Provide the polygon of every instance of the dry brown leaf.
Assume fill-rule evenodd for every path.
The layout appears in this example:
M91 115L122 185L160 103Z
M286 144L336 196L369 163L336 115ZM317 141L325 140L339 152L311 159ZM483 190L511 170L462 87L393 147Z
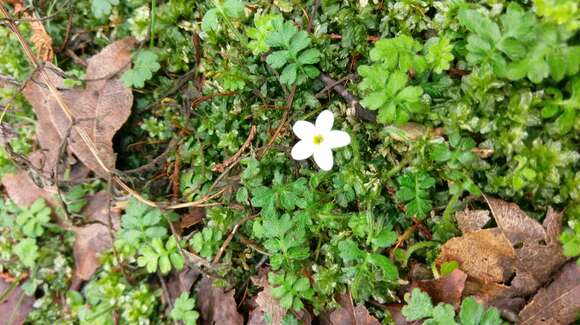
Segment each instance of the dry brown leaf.
M533 219L527 216L517 205L497 199L486 197L493 216L504 235L510 242L518 260L516 276L511 283L513 288L523 295L528 295L533 293L549 279L553 272L561 267L568 260L563 254L562 247L558 239L560 233L562 214L549 207L543 226Z
M7 322L1 324L12 325L16 325L23 324L27 316L33 308L34 298L26 295L18 285L10 293L0 304L0 322ZM0 293L3 293L10 288L11 284L6 282L2 279L0 279ZM10 318L12 321L8 322Z
M108 207L108 194L103 191L92 196L87 197L88 203L81 213L90 222L95 222L81 227L73 227L73 231L76 235L73 250L76 267L75 273L77 277L83 280L89 280L96 270L100 265L100 253L111 248L113 243L110 231L108 226L109 222ZM111 218L113 231L119 228L119 215L115 210L111 210Z
M456 218L458 225L459 229L464 233L476 231L482 229L487 223L491 219L490 214L488 210L472 210L466 209L456 213Z
M115 167L116 156L113 150L112 138L129 117L133 100L131 89L124 87L119 76L130 67L131 57L131 51L135 43L134 39L126 38L115 42L106 47L98 54L89 59L86 75L87 85L85 89L66 89L61 70L48 63L44 69L49 79L57 89L62 89L59 93L75 118L77 126L85 131L95 145L99 158L107 169L111 169ZM71 123L47 87L38 82L38 72L25 86L23 93L34 108L38 119L37 132L40 146L47 151L49 166L54 166L58 157L58 147L70 129ZM84 164L100 176L107 174L77 131L73 129L70 133L68 147L78 158Z
M404 317L402 313L402 308L405 306L402 304L390 304L385 306L386 310L390 313L392 319L395 323L395 325L402 325L413 324L418 323L418 321L412 322L407 321L405 317Z
M347 293L336 295L336 300L341 307L329 313L324 313L320 318L320 325L326 325L380 325L380 322L368 312L367 308L363 305L354 306L351 296Z
M51 192L37 186L30 177L27 171L21 171L15 174L7 174L2 179L2 183L10 199L16 203L20 207L25 207L29 206L39 198L43 198L49 206L55 207L56 203Z
M446 276L434 280L420 281L413 282L413 287L419 287L422 291L427 292L435 304L442 302L451 304L457 307L460 305L463 291L467 277L467 274L459 269L456 269Z
M513 244L534 241L539 241L545 239L545 232L541 224L531 218L514 203L510 203L502 200L485 196L491 211L496 222L509 241Z
M54 57L54 53L52 47L53 43L52 39L45 29L41 21L39 21L36 14L32 15L25 12L24 17L30 20L30 24L32 32L32 35L30 40L33 44L36 51L36 55L37 59L48 62L52 61Z
M543 225L526 215L517 205L497 199L486 197L492 214L499 227L469 232L460 237L453 238L443 245L437 264L454 260L459 262L461 268L468 276L463 295L474 295L484 302L499 308L505 315L517 315L525 303L525 298L533 293L550 279L551 275L565 263L567 258L562 255L562 248L558 240L560 232L562 214L549 209Z
M180 227L182 230L188 228L201 222L206 215L206 211L205 208L201 207L202 208L192 208L188 213L183 216L182 217L180 221Z
M237 310L237 306L234 297L234 289L224 293L223 288L217 288L213 286L212 280L206 277L204 277L197 286L197 300L199 305L201 317L201 324L208 325L221 324L242 325L244 320L242 315Z
M473 232L467 233L460 237L456 237L451 239L444 244L437 261L438 265L449 261L457 261L461 269L471 277L484 283L505 283L513 274L515 269L516 257L514 252L510 244L499 229L485 229Z
M183 292L189 293L193 284L200 274L199 270L191 268L187 266L182 270L178 272L174 270L170 275L167 281L167 289L169 297L173 303Z
M571 324L575 321L580 310L580 267L573 261L565 265L552 283L545 288L540 289L528 305L519 313L521 325L528 324Z

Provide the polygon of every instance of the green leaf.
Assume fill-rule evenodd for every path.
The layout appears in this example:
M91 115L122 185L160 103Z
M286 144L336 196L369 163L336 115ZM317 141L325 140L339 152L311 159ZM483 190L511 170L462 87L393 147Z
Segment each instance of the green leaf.
M289 51L285 50L279 50L281 51L276 51L272 53L267 57L266 62L274 68L277 69L283 67L288 61L290 57L289 55Z
M345 241L341 241L338 245L339 253L342 259L346 262L356 261L359 260L365 256L364 252L360 250L355 242L351 240L343 240Z
M380 268L386 280L391 281L395 281L399 278L398 270L394 263L390 259L383 255L379 254L370 254L369 257L369 262L374 265Z
M309 65L308 66L304 66L303 69L305 73L309 78L313 79L317 77L320 73L320 72L315 66Z
M400 70L406 73L409 69L413 69L418 72L424 71L426 64L425 59L417 54L422 48L421 44L408 35L402 35L391 39L382 39L375 43L375 47L370 52L370 56L372 61L385 63L387 69L392 71L396 70Z
M266 38L266 44L272 47L283 47L287 48L290 46L290 42L292 38L298 31L296 27L289 21L283 22L277 20L273 22L274 31L269 33Z
M30 268L35 267L36 260L39 256L37 243L35 239L31 238L26 238L14 246L14 254L16 254L24 265Z
M405 87L402 91L397 94L396 98L401 101L405 101L410 103L414 103L420 101L420 98L423 93L423 91L421 87L414 86Z
M372 239L372 243L374 247L378 248L382 248L389 247L395 243L397 239L397 233L390 229L383 229L379 234Z
M288 48L290 52L294 55L296 55L301 51L309 46L311 41L307 33L303 31L299 31L293 36L291 40Z
M485 312L479 324L482 325L499 325L503 324L503 322L501 318L500 313L496 308L490 308L485 311Z
M219 12L217 8L214 8L207 11L202 20L202 29L205 31L215 31L219 29L219 20L218 18Z
M467 297L469 298L464 299L461 305L461 309L459 315L462 325L478 325L482 317L484 309L482 305L478 304L476 300L472 297Z
M149 50L142 50L136 54L133 59L134 64L133 68L127 71L122 75L121 79L126 87L143 88L146 81L152 78L154 72L158 71L160 69L160 65L158 62L158 56L153 51Z
M455 312L453 306L448 304L438 304L433 310L432 314L433 318L433 319L436 323L437 324L453 325L457 324L455 321Z
M461 9L458 16L460 23L465 26L468 30L481 36L482 38L491 43L497 43L501 36L499 28L493 21L476 10L468 9Z
M432 66L435 73L442 73L450 68L450 63L453 61L454 57L452 53L453 49L453 45L451 44L449 39L445 37L435 37L428 40L425 45L426 53L426 61Z
M415 216L419 219L423 219L427 213L431 211L431 202L428 198L428 194L427 190L435 186L435 179L428 174L423 172L419 173L407 173L398 178L399 182L401 186L397 192L397 198L402 201L406 202L406 214L409 216Z
M361 101L361 104L365 107L372 110L376 110L382 107L386 102L389 99L385 92L381 91L377 91L377 92L370 93L369 95L364 97Z
M456 261L448 261L450 262L445 262L441 265L440 270L441 276L446 276L450 274L456 269L458 269L459 265L460 264Z
M303 51L298 58L298 62L303 65L311 64L315 64L319 61L320 53L317 49L310 49Z
M243 1L239 0L225 0L223 6L224 12L228 17L237 18L241 18L244 16L244 12L245 4Z
M103 18L111 13L112 9L112 7L119 4L119 0L91 0L91 8L95 17L98 18Z
M431 299L428 295L417 288L414 288L410 295L405 293L405 300L408 304L402 308L402 313L405 318L409 321L413 321L420 320L424 318L431 317L433 313L433 307Z
M292 85L296 81L297 73L297 65L293 63L291 63L286 66L283 70L280 76L280 82L288 85Z
M408 78L407 74L401 71L397 71L393 73L392 73L388 80L387 84L385 89L388 95L391 97L396 95L398 91L404 88L408 80Z

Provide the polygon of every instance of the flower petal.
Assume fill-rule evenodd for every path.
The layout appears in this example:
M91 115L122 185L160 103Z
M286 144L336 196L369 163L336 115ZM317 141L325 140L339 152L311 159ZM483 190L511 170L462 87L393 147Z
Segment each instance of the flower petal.
M297 143L294 146L291 151L291 155L293 159L298 160L303 160L308 158L313 154L314 150L314 144L310 141L306 140L302 140Z
M305 121L297 121L293 126L293 131L296 136L301 140L313 138L316 132L316 128L315 127L312 123Z
M335 130L331 130L325 138L325 141L328 146L333 149L343 147L349 144L350 144L351 140L350 136L347 132Z
M333 156L332 151L329 146L324 145L322 145L315 148L314 153L314 160L321 170L328 171L332 169L333 165Z
M315 123L316 125L316 129L320 132L324 133L329 132L332 128L334 120L334 117L333 113L329 110L323 110L318 116Z

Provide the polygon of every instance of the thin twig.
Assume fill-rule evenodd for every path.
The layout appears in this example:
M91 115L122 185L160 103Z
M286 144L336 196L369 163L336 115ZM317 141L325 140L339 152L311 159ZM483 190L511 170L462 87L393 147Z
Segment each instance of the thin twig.
M168 291L167 285L166 285L165 281L159 271L157 271L157 275L162 288L165 299L170 307L171 311L174 307L173 301L172 301Z
M284 112L282 119L271 138L267 144L264 148L258 155L257 159L260 160L264 156L265 156L270 149L277 138L288 119L289 113L291 110L295 93L296 91L296 86L293 86L287 99L288 104L287 108Z
M213 260L212 264L214 265L218 263L225 250L233 238L239 228L246 222L255 218L259 214L249 214L237 223L235 225L230 233L220 248L218 252Z
M244 143L238 150L234 155L227 159L223 162L219 164L214 166L211 171L221 172L222 174L227 166L233 165L237 162L242 154L250 144L252 140L253 140L256 134L256 126L252 125L250 129L249 135Z
M339 84L326 73L321 73L320 78L327 86L331 85L332 89L338 94L346 101L350 108L350 113L355 116L363 120L370 122L376 122L376 114L362 107L357 98L343 86Z

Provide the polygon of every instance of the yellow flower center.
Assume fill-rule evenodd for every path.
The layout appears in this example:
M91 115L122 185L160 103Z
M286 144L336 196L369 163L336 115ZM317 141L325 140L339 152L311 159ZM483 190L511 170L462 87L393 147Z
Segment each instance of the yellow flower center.
M322 135L318 134L319 135L315 135L313 140L314 144L318 145L319 144L322 142L323 142L324 139Z

